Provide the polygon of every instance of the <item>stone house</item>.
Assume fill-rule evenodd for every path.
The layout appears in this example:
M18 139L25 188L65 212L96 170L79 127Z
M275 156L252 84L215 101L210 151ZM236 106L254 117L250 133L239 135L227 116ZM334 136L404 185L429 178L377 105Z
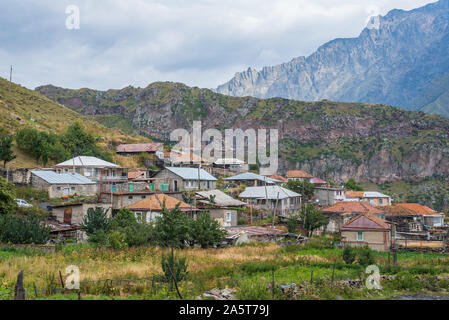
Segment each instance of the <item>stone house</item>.
M314 199L317 204L323 207L332 206L336 204L338 202L344 201L345 199L345 192L343 188L333 187L315 187L314 194Z
M238 218L238 214L236 208L240 208L246 205L244 202L235 199L230 196L219 190L210 190L208 191L202 191L196 192L197 203L197 207L200 209L209 211L212 218L216 219L222 227L230 227L237 226Z
M288 170L286 174L286 178L289 180L296 180L305 181L309 182L313 177L313 176L306 172L301 170Z
M204 190L209 190L216 189L216 185L217 179L203 169L194 168L186 167L166 167L157 173L153 178L160 179L171 180L170 186L170 190L179 192L193 190L198 190L198 181L200 185L199 189Z
M369 203L373 206L390 206L391 204L391 197L388 196L377 191L346 191L345 196L347 201L364 201Z
M154 222L155 219L160 216L162 211L164 207L169 210L174 209L178 204L180 210L186 213L189 217L195 218L200 210L193 206L168 195L164 194L154 194L144 199L129 206L127 208L133 211L138 221L144 221L148 223Z
M116 153L123 156L133 156L138 155L142 153L145 153L153 155L160 159L163 159L164 155L163 150L163 144L161 143L145 143L143 144L122 144L118 146L117 145Z
M74 204L64 204L56 205L52 206L51 215L60 223L79 225L81 225L84 218L87 214L88 209L93 208L100 207L108 210L108 215L111 216L111 208L110 204L94 203L76 203Z
M98 191L98 184L79 174L75 173L58 173L51 171L47 171L31 170L31 187L34 189L48 191L49 197L52 198L60 198L64 196L71 196L75 195L84 196L89 196L96 195Z
M291 213L298 211L301 207L301 194L300 194L279 186L268 186L264 187L260 186L261 187L247 187L238 197L248 204L257 206L261 209L266 209L268 205L268 212L275 212L276 215L286 216Z
M322 213L328 217L329 221L328 225L325 227L323 227L321 231L332 233L338 233L346 222L357 216L361 214L371 214L383 219L385 218L385 213L383 210L373 207L369 203L365 202L339 202L334 205L330 207L321 210Z
M390 251L394 229L389 222L378 217L376 215L367 213L368 214L360 214L346 222L341 228L341 232L342 242L346 245L356 247L363 246L367 246L372 249L378 251Z

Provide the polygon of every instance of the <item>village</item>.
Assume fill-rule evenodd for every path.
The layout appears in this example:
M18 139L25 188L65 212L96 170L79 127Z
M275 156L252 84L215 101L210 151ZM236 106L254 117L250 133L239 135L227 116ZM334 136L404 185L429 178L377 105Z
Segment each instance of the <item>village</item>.
M233 158L221 158L212 163L192 153L184 156L183 161L173 162L170 151L165 151L162 143L139 144L118 145L116 152L119 156L130 157L145 154L147 167L134 170L91 156L79 156L47 168L25 169L2 172L6 179L19 186L23 186L48 193L49 202L38 204L39 208L49 213L45 222L51 229L51 243L60 243L68 240L82 243L88 240L81 226L90 209L103 208L111 218L124 208L132 211L138 221L152 224L159 216L164 208L170 210L177 207L188 216L195 219L207 210L226 232L222 245L235 245L254 241L265 242L289 239L297 242L306 241L312 236L327 235L339 236L338 246L368 247L375 251L392 252L400 250L446 252L449 226L445 222L443 213L416 203L395 203L390 196L374 191L353 191L321 179L301 170L287 170L284 175L261 176L244 161ZM324 219L321 225L305 228L307 215L298 214L308 210L318 210ZM22 199L15 199L19 207L33 206Z

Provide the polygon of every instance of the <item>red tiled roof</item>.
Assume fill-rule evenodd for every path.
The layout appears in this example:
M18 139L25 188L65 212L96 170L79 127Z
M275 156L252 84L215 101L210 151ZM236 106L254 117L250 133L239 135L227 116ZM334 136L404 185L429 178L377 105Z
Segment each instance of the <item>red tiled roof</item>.
M122 144L117 147L117 152L136 152L134 153L143 152L155 152L160 149L164 145L161 143L147 143L145 144Z
M363 198L364 194L364 191L346 191L345 194L347 198Z
M388 230L392 227L384 220L378 217L373 214L361 214L351 219L344 224L341 229L342 231L357 230Z
M289 181L285 178L279 175L274 174L274 175L269 176L269 178L280 181L287 182Z
M184 202L178 200L165 194L155 194L151 196L127 207L128 209L136 211L138 210L145 211L161 211L165 201L165 208L170 210L174 208L178 203L180 209L186 209L197 210L196 208Z
M288 170L286 176L288 178L313 178L313 176L306 172L301 170Z
M327 181L322 180L322 179L315 177L313 179L312 177L311 183L316 184L327 184Z
M369 204L370 203L364 202L339 202L334 205L330 207L323 209L322 210L323 213L361 213L359 214L369 213L374 214L383 213L384 211L374 207Z
M128 172L128 179L135 179L145 174L145 172L143 171L137 171L135 172Z
M414 203L399 203L391 206L385 207L382 208L386 211L386 215L391 216L408 215L412 216L427 215L443 215L443 213L439 213L432 209L426 206Z

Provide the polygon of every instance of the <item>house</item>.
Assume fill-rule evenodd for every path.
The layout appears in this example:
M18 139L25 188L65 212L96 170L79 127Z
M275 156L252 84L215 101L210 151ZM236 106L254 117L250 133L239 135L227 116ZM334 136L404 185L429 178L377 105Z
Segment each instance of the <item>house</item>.
M241 160L234 158L220 158L222 159L217 159L213 164L214 167L228 170L238 172L246 172L250 169L249 168L248 164Z
M268 185L275 185L281 183L281 181L276 180L257 174L250 172L246 172L248 173L243 173L238 175L226 178L223 180L239 185L245 185L249 187L254 187Z
M164 154L163 153L163 144L161 143L145 143L143 144L122 144L118 146L117 145L116 153L123 156L131 156L138 155L142 153L144 153L154 155L158 158L163 159Z
M441 237L440 232L434 233L435 229L442 229L444 226L444 213L439 213L426 206L412 203L400 203L391 206L381 207L385 211L386 219L396 225L396 239L403 240L407 239L412 240L430 240L434 238L440 241ZM443 235L448 232L443 230Z
M345 196L345 191L343 188L335 187L315 187L314 194L314 198L316 203L322 207L331 206L335 205L338 202L344 201L346 199Z
M329 187L329 183L326 181L316 177L312 177L314 178L309 179L309 182L313 184L316 187Z
M346 191L345 195L346 199L346 201L366 201L370 203L371 205L376 206L387 206L391 205L391 197L388 196L377 191Z
M171 180L172 186L172 190L180 192L185 191L198 189L198 182L200 182L200 189L204 189L209 190L216 189L216 183L217 179L203 169L186 167L166 167L157 173L153 178L163 179L167 179Z
M392 225L387 221L380 218L374 214L368 213L360 214L347 221L341 228L341 232L342 242L347 245L355 247L363 246L367 246L372 249L378 251L389 251L390 249L393 237L393 230Z
M286 174L286 178L289 180L293 180L308 181L312 178L313 178L313 176L306 172L301 170L288 170Z
M161 216L163 208L170 210L174 209L179 204L179 209L184 212L191 217L195 218L200 210L193 206L168 195L164 194L154 194L146 198L127 207L129 210L133 211L138 221L145 221L148 223L153 222L156 218Z
M242 207L246 205L244 202L235 199L230 196L219 190L210 190L206 191L200 191L196 192L197 204L197 208L209 211L212 218L216 219L222 227L232 227L237 225L238 217L236 207Z
M38 190L43 190L48 192L50 198L60 198L64 196L71 196L75 195L84 196L91 196L97 194L98 190L98 184L87 178L77 173L57 173L53 171L47 171L31 170L31 188Z
M53 166L52 168L58 173L64 173L75 172L89 178L93 181L104 182L108 181L111 182L126 182L128 179L128 169L107 161L91 156L79 156Z
M93 203L85 203L79 202L77 203L71 203L55 205L51 206L51 215L57 222L67 224L81 225L85 216L90 208L94 209L100 207L108 211L108 216L111 216L111 204Z
M385 212L379 209L372 206L366 202L339 202L334 205L330 207L321 210L321 212L329 218L329 224L324 228L323 226L323 231L334 233L338 233L341 229L344 224L351 219L361 214L372 214L382 219L386 218L385 217Z
M226 240L228 243L232 243L236 245L253 242L272 242L279 241L285 238L288 232L284 230L269 227L255 226L241 226L237 227L226 228L227 233Z
M199 164L203 167L207 167L211 166L211 162L204 158L198 155L193 152L188 153L175 150L164 152L164 164L167 166L173 166L194 167L198 167Z
M286 216L288 214L299 210L301 206L301 195L292 191L279 186L272 186L248 187L238 197L249 204L254 205L262 209L268 208L268 211L274 212L278 215Z

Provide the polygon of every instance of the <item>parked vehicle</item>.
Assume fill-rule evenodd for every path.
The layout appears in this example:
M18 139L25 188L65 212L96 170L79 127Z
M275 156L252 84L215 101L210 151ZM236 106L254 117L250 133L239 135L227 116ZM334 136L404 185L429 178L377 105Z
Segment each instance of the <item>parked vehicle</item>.
M28 202L22 199L14 199L18 206L21 207L33 207L33 205L28 203Z

